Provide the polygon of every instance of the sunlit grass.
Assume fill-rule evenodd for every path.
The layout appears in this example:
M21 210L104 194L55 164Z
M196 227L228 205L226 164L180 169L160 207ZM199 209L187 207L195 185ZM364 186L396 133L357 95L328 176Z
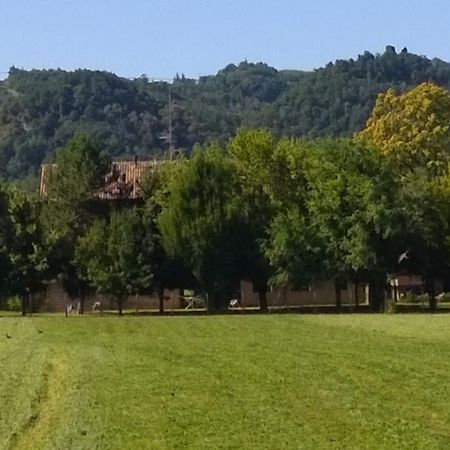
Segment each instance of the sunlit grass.
M320 448L428 448L450 448L450 315L356 315L334 316L269 315L265 316L173 317L36 317L32 318L0 317L0 448L43 449L239 448L243 449Z

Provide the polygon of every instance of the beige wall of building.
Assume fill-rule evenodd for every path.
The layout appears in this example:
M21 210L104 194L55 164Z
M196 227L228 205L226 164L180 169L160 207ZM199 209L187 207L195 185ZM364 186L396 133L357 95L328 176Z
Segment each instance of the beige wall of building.
M307 289L303 290L293 290L286 288L272 288L267 293L267 298L268 306L295 306L318 305L335 305L335 289L333 280L328 280L314 283ZM252 281L241 280L241 307L257 307L259 304L259 299L258 292L254 291ZM355 285L352 283L348 283L347 288L341 291L343 305L355 305ZM358 285L358 295L360 304L367 303L366 289L364 285Z
M75 311L78 304L78 299L70 299L67 294L61 286L57 284L53 284L47 290L42 301L40 309L41 312L64 312L67 304L72 304ZM124 309L147 310L155 310L159 309L159 298L155 295L141 295L139 296L129 296L124 303ZM166 310L177 309L183 306L179 290L172 290L164 289L164 306ZM91 306L96 302L101 301L103 310L116 309L117 305L106 296L96 295L86 297L85 302L85 312L91 311Z
M268 307L335 305L335 290L333 280L314 282L307 290L293 290L285 288L271 288L267 293ZM70 299L62 287L58 284L53 284L48 289L41 302L40 312L64 312L67 304L72 304L75 312L78 304L78 299ZM124 304L124 309L133 310L159 310L159 298L155 295L141 295L139 296L129 296ZM240 289L241 298L240 303L241 307L259 307L259 297L258 292L254 291L253 283L242 279ZM185 308L186 304L181 297L179 290L172 290L164 289L164 307L166 311ZM85 298L85 311L89 312L94 302L101 301L103 310L116 309L117 305L106 296L94 295ZM347 283L347 289L342 289L342 305L355 305L355 287L354 283ZM358 285L359 304L367 303L366 285Z

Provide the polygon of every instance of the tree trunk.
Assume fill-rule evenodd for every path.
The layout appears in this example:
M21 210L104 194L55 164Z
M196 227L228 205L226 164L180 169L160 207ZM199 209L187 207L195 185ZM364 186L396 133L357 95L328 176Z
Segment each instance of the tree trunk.
M210 313L214 312L215 308L216 299L215 296L215 292L211 290L212 291L207 291L207 312Z
M426 279L425 283L426 287L426 291L428 295L429 299L429 307L430 311L436 311L437 307L437 301L435 291L434 281L434 277L432 276L427 276Z
M118 310L119 316L123 316L123 300L122 298L118 298Z
M211 290L212 291L208 291L208 294L207 309L209 313L222 312L226 309L225 305L226 299L223 293Z
M380 312L384 311L384 296L385 294L384 289L385 281L382 275L376 274L371 277L369 284L369 302L372 312Z
M29 310L29 314L31 317L32 313L32 297L30 293L31 292L27 292L28 306Z
M259 296L259 309L261 313L267 313L268 311L267 298L267 286L264 286L260 288L258 292Z
M355 308L358 312L359 308L359 294L358 283L356 280L354 286L355 304Z
M81 295L79 301L79 314L82 315L84 314L84 311L85 299L84 295Z
M157 292L158 296L159 304L159 314L163 315L164 313L164 290L163 288L159 288Z
M437 309L437 300L435 295L433 293L433 296L430 296L429 301L429 307L430 311L431 311L435 312Z
M336 312L340 312L341 310L342 303L341 290L341 280L336 278L335 281L335 304Z
M21 295L20 297L21 297L22 315L22 316L26 316L27 312L27 308L26 299L25 295Z
M397 303L399 298L398 293L398 286L395 284L393 287L393 299L395 304Z

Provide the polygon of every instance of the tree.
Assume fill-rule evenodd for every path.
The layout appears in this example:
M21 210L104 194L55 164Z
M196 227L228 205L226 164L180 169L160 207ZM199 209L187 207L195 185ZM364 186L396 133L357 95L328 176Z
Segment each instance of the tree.
M7 280L8 260L7 243L8 245L9 214L8 210L9 202L8 195L6 189L7 188L0 183L0 292Z
M43 214L48 244L51 250L50 257L51 265L55 270L54 274L61 281L64 288L71 298L80 297L80 314L84 309L84 299L88 289L88 285L83 278L79 276L81 268L77 266L74 259L75 245L78 237L84 233L97 216L105 213L95 201L95 194L104 182L106 175L110 169L110 159L101 149L99 145L88 136L83 134L78 134L64 147L57 152L56 163L45 181L47 189Z
M169 255L181 259L192 272L207 296L209 311L224 309L242 274L242 248L246 238L243 232L246 228L240 198L239 185L234 166L218 147L213 146L205 149L197 149L189 163L184 166L179 175L170 182L169 195L158 220L164 247Z
M141 216L136 209L120 211L113 211L108 221L104 219L97 219L84 235L79 239L76 249L76 263L81 268L80 276L86 279L97 292L110 295L116 300L118 305L119 315L123 314L124 301L128 295L150 292L153 278L153 262L152 258L153 246L152 237L142 220Z
M297 288L310 284L313 280L327 276L328 268L324 252L324 245L314 227L308 205L311 187L308 172L309 160L314 156L314 148L310 142L290 139L283 139L277 143L274 156L274 171L271 175L273 181L270 192L270 196L274 212L269 228L269 234L264 246L265 253L270 262L273 271L272 282L279 286Z
M277 143L274 136L270 132L262 130L249 130L241 129L230 143L228 149L230 157L240 181L243 205L246 210L246 214L249 219L248 223L250 239L242 243L247 248L247 262L246 275L251 279L259 294L260 311L267 312L267 302L266 293L268 289L268 281L271 275L269 262L263 250L263 245L268 236L268 228L272 219L273 209L270 195L272 182L276 168L274 166L274 154Z
M69 236L71 240L74 235L84 231L84 227L92 220L92 211L89 207L97 190L104 184L106 175L109 171L111 166L111 160L95 141L86 134L78 134L58 151L56 157L56 164L49 173L46 183L47 188L46 197L46 218L48 226L57 237Z
M423 274L426 280L427 290L430 300L430 306L433 310L436 305L434 287L434 278L444 275L449 268L450 252L447 243L447 236L450 217L443 214L446 209L445 204L446 195L439 187L448 176L448 167L450 160L450 92L433 84L423 83L410 91L398 96L392 89L380 95L365 130L360 134L360 139L372 142L394 162L400 179L399 201L403 206L403 215L405 220L403 237L404 249L408 249L410 257L407 265L409 269Z
M395 241L397 210L395 202L396 184L390 167L378 150L345 140L323 140L314 142L287 142L277 151L284 155L288 172L288 186L282 187L281 193L289 191L289 195L279 195L278 211L271 226L271 238L267 247L267 253L275 269L278 284L304 285L316 278L335 278L336 308L341 308L341 290L345 280L363 281L363 277L372 285L374 310L380 308L380 292L386 280L386 271L392 266L395 255Z
M40 204L25 194L13 189L8 192L8 207L4 246L6 255L7 267L7 291L13 295L18 295L22 301L22 315L26 315L27 310L32 313L31 295L43 288L48 267L46 254L47 250L44 243L44 235L40 217Z
M338 60L314 71L283 70L279 71L262 63L250 63L230 64L215 75L202 77L198 80L176 77L171 85L173 99L177 107L173 109L173 141L189 153L195 144L204 144L214 141L224 144L234 135L239 127L266 128L280 136L305 137L311 138L329 136L337 137L350 136L362 129L379 93L390 87L402 91L413 88L426 79L446 88L450 88L450 64L435 58L430 59L404 51L397 53L391 46L384 53L375 55L366 52L351 60ZM99 140L112 158L131 157L137 154L153 157L159 156L167 144L159 136L167 134L168 84L160 81L150 81L143 76L130 81L106 72L82 70L71 72L60 70L35 70L29 71L14 69L1 84L5 88L0 90L0 176L10 179L32 177L36 186L38 168L43 161L52 160L56 149L66 144L76 130L82 130Z
M159 310L160 314L164 314L164 288L178 288L195 287L195 281L190 271L183 263L180 259L169 255L164 248L158 220L169 195L170 184L176 177L180 176L184 166L188 162L183 158L177 158L176 160L166 161L162 161L152 170L147 173L140 185L145 203L143 214L143 220L148 232L153 237L153 286L159 298Z
M434 285L436 279L448 279L450 272L450 211L449 207L450 201L450 177L448 172L440 176L431 178L426 170L415 170L414 172L407 174L402 177L398 194L399 198L399 204L402 209L401 226L404 231L399 241L402 246L402 252L406 252L407 257L399 264L399 269L411 273L420 273L424 276L426 289L429 299L430 310L434 310L437 305L435 286Z
M384 286L387 279L387 273L392 270L398 253L398 239L401 232L399 228L399 211L396 203L397 185L395 177L387 160L375 148L345 140L333 141L319 141L308 172L311 189L308 201L308 209L311 219L311 224L322 243L329 273L335 277L336 297L337 310L341 307L340 292L344 280L363 281L369 282L371 290L370 297L372 308L378 311L382 306Z
M361 133L360 137L373 143L394 160L402 173L421 167L426 168L432 175L444 172L450 159L450 92L445 89L429 83L423 83L413 89L403 94L396 94L394 90L390 89L385 93L379 95L366 127Z

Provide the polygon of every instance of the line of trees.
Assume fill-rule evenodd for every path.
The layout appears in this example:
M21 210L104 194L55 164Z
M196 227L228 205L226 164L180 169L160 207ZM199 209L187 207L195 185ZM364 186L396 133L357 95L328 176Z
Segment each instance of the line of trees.
M318 279L335 279L336 309L341 307L341 290L346 280L369 284L369 300L374 312L382 308L388 275L401 271L421 274L426 278L431 308L435 307L434 278L447 279L450 272L450 92L426 82L401 95L391 90L379 97L365 129L352 138L307 140L291 138L276 138L270 131L241 129L226 146L215 144L195 148L190 159L163 161L142 182L142 198L136 202L102 201L94 197L110 168L110 160L98 145L86 135L79 135L57 152L57 168L47 181L47 196L43 199L31 198L6 185L0 188L0 283L2 291L21 296L25 315L29 296L51 280L58 279L71 296L83 299L88 292L96 291L114 297L121 314L126 296L152 292L158 293L163 311L163 287L194 287L205 293L209 310L224 310L242 278L252 280L259 293L261 311L267 311L266 291L269 284L298 288ZM400 258L406 252L409 258Z

